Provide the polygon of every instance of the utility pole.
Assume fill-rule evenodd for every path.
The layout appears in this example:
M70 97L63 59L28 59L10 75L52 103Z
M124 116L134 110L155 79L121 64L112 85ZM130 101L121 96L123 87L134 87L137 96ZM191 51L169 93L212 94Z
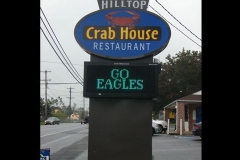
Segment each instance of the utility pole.
M72 87L66 89L70 89L69 93L70 91L70 97L66 97L69 98L70 98L69 112L69 121L70 123L71 113L71 98L72 100L71 93L71 89L75 89L74 88L70 88Z
M52 72L50 71L44 70L46 71L42 71L40 72L45 72L45 81L44 79L45 83L45 119L47 119L47 83L48 85L47 80L48 82L47 77L47 72ZM49 79L49 81L50 81L50 80Z
M82 118L85 118L85 99L83 95L83 91L81 91L83 98L83 109L84 113L83 111L84 114L83 115L84 117Z
M85 108L85 98L83 96L83 102L84 114L84 119L85 117L85 111L86 113Z

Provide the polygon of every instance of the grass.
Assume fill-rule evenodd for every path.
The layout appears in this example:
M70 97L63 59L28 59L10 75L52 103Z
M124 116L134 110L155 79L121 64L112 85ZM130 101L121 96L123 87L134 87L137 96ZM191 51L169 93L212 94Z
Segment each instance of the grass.
M40 122L40 125L45 125L44 122Z

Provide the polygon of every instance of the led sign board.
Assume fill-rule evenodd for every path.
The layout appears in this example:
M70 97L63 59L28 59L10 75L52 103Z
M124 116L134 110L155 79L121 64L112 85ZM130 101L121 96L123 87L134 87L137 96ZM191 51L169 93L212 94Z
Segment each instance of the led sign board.
M142 9L114 8L116 9L105 9L96 11L89 14L82 18L76 25L74 31L74 35L77 42L87 53L95 55L103 58L119 60L126 59L134 59L146 57L151 55L155 56L163 50L164 50L169 42L171 34L170 28L168 24L160 17L152 12L146 11Z
M102 97L123 98L157 98L158 94L158 76L160 72L160 64L154 63L132 63L110 62L84 62L84 82L83 97L99 97L104 98Z

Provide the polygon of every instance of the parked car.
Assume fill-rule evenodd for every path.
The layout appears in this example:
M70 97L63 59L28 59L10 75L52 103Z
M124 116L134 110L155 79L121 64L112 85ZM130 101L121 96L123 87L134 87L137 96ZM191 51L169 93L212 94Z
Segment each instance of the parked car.
M57 117L50 117L45 120L45 125L49 125L47 124L51 125L58 124L59 126L60 122L60 118L59 120Z
M82 121L81 119L81 124L85 124L89 123L89 116L86 116Z
M160 133L162 133L162 132L166 133L168 126L167 122L163 120L151 120L155 123L158 124L160 129Z
M161 133L159 132L161 131L160 128L158 124L152 121L152 136L155 134Z
M193 123L192 134L195 136L200 136L202 139L202 122L197 122L199 123Z

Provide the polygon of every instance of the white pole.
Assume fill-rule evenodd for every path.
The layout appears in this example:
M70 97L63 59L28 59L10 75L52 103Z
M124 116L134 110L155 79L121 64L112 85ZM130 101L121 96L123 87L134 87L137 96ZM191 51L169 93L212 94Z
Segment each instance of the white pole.
M167 134L169 134L170 124L170 119L168 119L168 125Z

